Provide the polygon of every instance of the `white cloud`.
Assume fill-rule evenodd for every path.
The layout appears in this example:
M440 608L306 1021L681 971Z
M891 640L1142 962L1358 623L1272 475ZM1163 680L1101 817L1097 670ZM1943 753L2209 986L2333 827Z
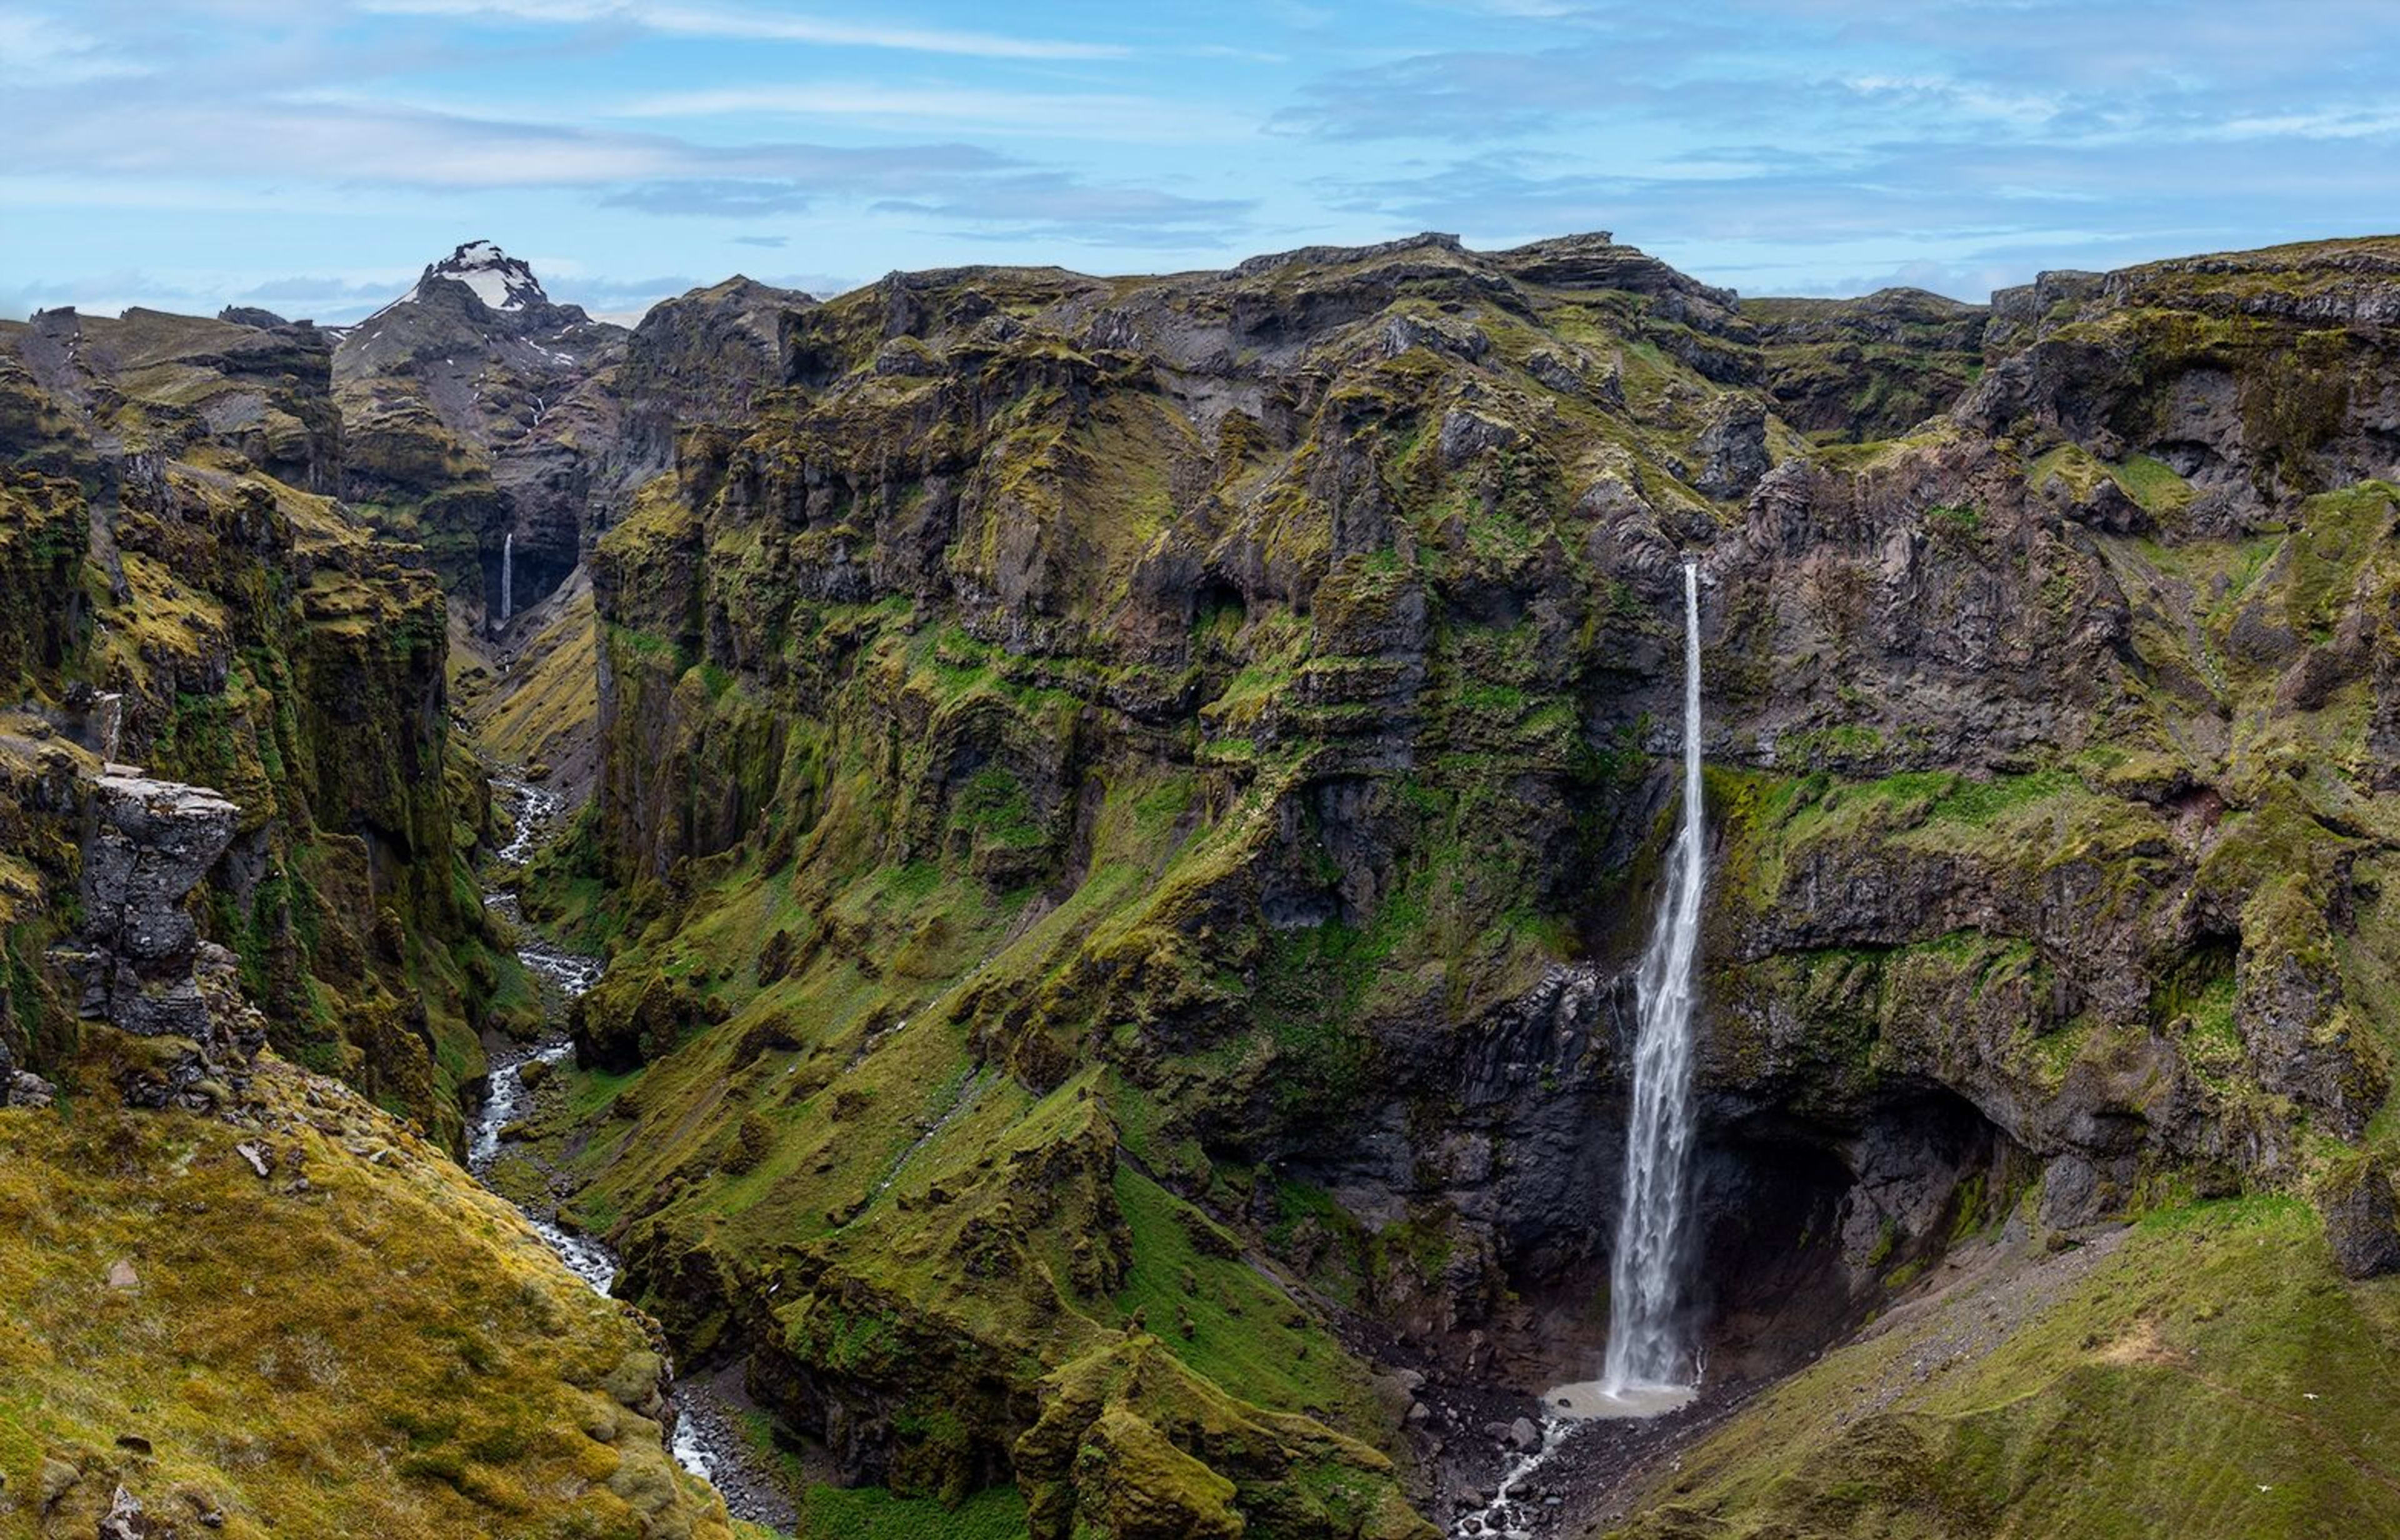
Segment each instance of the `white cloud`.
M655 3L651 0L361 0L361 9L376 13L490 19L552 24L619 23L659 33L693 37L802 43L1014 60L1094 60L1124 57L1130 50L1119 46L1073 40L1032 38L981 32L864 23L795 15L780 7L766 9Z
M2195 137L2218 140L2297 139L2324 140L2348 140L2388 137L2400 133L2400 111L2378 107L2339 109L2230 117L2198 129Z
M608 185L693 177L781 179L821 191L893 192L989 172L1012 164L989 152L963 145L860 147L779 143L708 146L667 134L634 133L330 103L200 102L177 98L123 112L96 102L94 111L34 119L19 131L11 149L20 172L166 178L181 175L222 178L226 168L258 164L261 146L275 146L274 159L260 169L281 179L348 184L376 182L405 187L479 188Z
M52 86L146 74L147 66L114 52L105 39L45 15L14 7L0 9L0 85L43 84Z

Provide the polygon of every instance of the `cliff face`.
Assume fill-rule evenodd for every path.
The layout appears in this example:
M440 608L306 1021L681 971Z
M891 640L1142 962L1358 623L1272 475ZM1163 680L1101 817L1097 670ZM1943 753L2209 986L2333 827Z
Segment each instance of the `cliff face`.
M444 703L443 604L432 579L306 485L341 478L327 339L308 327L265 328L135 312L113 322L56 312L0 330L0 395L13 470L0 495L6 506L8 688L21 707L29 768L51 741L221 790L240 811L200 906L206 935L234 949L284 1052L353 1081L446 1138L459 1126L458 1086L481 1070L477 1032L493 1015L504 969L464 862L484 817L480 779L451 744ZM11 1010L21 1052L73 1042L37 961L44 947L75 929L82 795L21 828L9 852L34 874L11 921Z
M1153 280L1000 268L909 275L776 320L785 379L743 423L693 428L593 562L602 643L600 859L652 923L582 1013L584 1058L634 1080L586 1159L642 1293L692 1342L747 1349L756 1388L865 1477L915 1486L1040 1476L1033 1383L1128 1322L1158 1333L1173 1361L1263 1409L1309 1411L1410 1456L1327 1324L1355 1312L1433 1356L1538 1382L1589 1350L1622 1139L1631 959L1668 827L1682 559L1702 566L1711 836L1701 1186L1711 1362L1738 1373L1788 1366L1995 1215L2065 1232L2178 1193L2311 1189L2327 1149L2371 1138L2400 1010L2384 974L2393 504L2394 350L2381 293L2390 243L2347 243L2057 280L1979 312L1918 296L1750 307L1599 237L1484 254L1429 238ZM1306 1386L1264 1367L1297 1351L1157 1270L1180 1248L1244 1256L1301 1286L1292 1329L1336 1378ZM1102 1458L1040 1520L1108 1502Z

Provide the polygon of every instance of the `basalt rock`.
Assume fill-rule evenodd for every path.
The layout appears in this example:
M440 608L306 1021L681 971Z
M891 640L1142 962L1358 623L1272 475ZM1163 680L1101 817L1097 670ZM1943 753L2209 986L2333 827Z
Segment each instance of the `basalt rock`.
M185 903L230 843L239 825L239 809L211 789L147 778L130 768L111 766L94 784L83 868L83 903L86 915L83 1013L139 1037L204 1035L209 1020L196 973L199 931Z
M2396 1209L2389 1173L2370 1161L2345 1162L2327 1180L2319 1198L2335 1260L2343 1275L2355 1280L2400 1273L2400 1209Z

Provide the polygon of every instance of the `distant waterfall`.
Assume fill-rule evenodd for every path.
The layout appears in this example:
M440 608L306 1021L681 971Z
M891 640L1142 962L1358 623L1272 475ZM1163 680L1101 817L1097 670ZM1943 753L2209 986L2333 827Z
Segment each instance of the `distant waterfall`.
M1691 1127L1694 982L1704 880L1702 781L1700 740L1700 656L1697 566L1686 563L1684 575L1686 605L1683 808L1677 838L1650 939L1637 975L1639 1017L1622 1206L1612 1269L1612 1314L1603 1383L1608 1394L1689 1382L1688 1351L1674 1325L1681 1283Z
M504 534L503 559L500 579L500 621L504 624L511 618L513 610L512 593L512 559L513 531Z

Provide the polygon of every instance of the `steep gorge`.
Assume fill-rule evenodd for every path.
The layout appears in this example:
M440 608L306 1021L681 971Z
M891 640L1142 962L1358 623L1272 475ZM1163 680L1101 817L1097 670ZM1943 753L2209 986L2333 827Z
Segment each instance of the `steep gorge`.
M1151 279L992 267L900 276L824 303L736 279L536 361L511 320L471 381L280 328L143 316L0 331L10 482L6 648L33 708L10 761L27 815L8 835L13 1054L51 1064L75 1034L38 960L75 917L39 906L75 866L73 776L36 747L122 695L129 756L233 793L256 855L212 879L205 928L239 954L280 1049L354 1081L453 1145L490 1032L532 1031L533 998L468 875L489 814L450 724L443 657L485 743L593 801L523 882L527 911L611 954L550 1111L520 1133L689 1369L730 1369L798 1465L803 1533L869 1516L921 1533L1416 1536L1473 1509L1539 1389L1599 1371L1636 1015L1631 978L1675 827L1684 561L1699 565L1709 884L1702 921L1693 1317L1708 1368L1684 1470L1570 1430L1528 1523L1671 1533L2044 1533L2024 1474L2193 1532L2262 1533L2228 1492L2179 1496L2183 1461L2256 1454L2208 1397L2297 1397L2289 1377L2390 1340L2395 933L2388 934L2400 453L2400 245L2372 239L2056 276L1976 308L1902 293L1845 302L1738 301L1598 235L1487 253L1433 236ZM2291 1414L2372 1466L2400 1428L2363 1396ZM415 472L368 445L470 399ZM494 638L498 553L513 537L525 594L557 593ZM489 331L484 293L435 268L416 293ZM1894 1352L1957 1366L1947 1391L1879 1380ZM2184 1445L2141 1449L2093 1409L2134 1405ZM2094 1440L2152 1475L2056 1474ZM2289 1276L2243 1282L2243 1242L2272 1236Z

